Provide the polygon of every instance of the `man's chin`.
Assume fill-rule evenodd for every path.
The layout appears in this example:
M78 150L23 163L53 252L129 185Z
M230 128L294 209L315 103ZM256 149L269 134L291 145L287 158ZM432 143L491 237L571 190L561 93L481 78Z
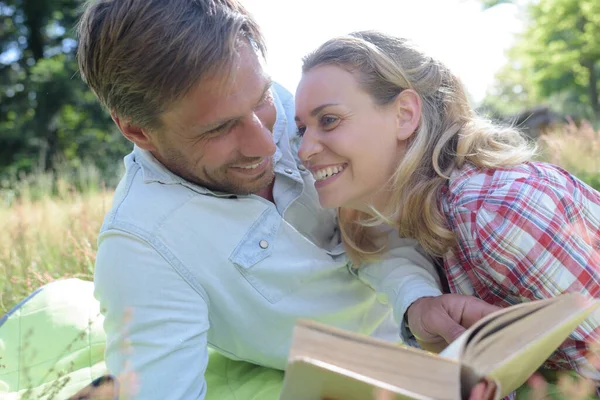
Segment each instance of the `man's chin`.
M248 195L252 194L256 194L267 187L273 182L274 178L274 173L271 171L266 171L264 175L259 179L251 184L246 185L245 189L245 194Z
M264 171L264 173L251 179L238 179L230 181L226 188L225 187L223 191L236 195L247 195L256 194L267 187L273 182L274 176L274 171Z

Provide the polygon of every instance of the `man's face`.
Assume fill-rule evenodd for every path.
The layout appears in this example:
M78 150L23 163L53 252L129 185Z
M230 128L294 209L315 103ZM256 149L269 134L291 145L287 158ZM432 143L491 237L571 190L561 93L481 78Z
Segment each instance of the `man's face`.
M153 147L152 154L171 171L187 180L213 190L242 195L256 193L270 184L274 177L273 155L276 149L272 133L276 117L276 112L270 87L271 81L264 71L257 55L249 44L241 47L231 75L226 81L220 77L203 79L186 97L161 116L165 129L150 134Z

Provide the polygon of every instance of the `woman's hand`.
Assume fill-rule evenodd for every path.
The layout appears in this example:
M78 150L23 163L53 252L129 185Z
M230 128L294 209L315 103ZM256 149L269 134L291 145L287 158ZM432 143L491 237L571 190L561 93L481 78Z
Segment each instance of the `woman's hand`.
M444 294L436 297L425 297L417 300L407 309L407 319L409 328L421 346L428 351L439 352L481 318L501 308L472 296L456 294Z

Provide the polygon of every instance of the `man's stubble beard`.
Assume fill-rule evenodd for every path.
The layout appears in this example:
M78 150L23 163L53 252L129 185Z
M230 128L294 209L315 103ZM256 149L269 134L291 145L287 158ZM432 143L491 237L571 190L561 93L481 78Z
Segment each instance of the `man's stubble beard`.
M237 184L234 182L230 182L231 184L226 188L229 190L220 190L230 193L238 195L246 195L255 194L270 185L273 181L275 176L274 169L274 163L273 156L271 156L269 161L270 167L266 170L259 176L255 178L256 182L256 186L250 186L250 184L242 186Z
M264 171L259 177L254 178L254 182L238 182L234 179L228 179L228 171L232 163L220 168L217 177L213 178L206 168L202 166L202 173L209 181L200 178L197 173L186 167L192 163L187 163L181 152L174 149L169 149L165 158L169 161L167 166L165 162L161 162L169 171L191 183L203 187L212 191L216 191L236 195L246 195L255 194L272 183L274 178L274 156L270 156L270 165L269 169ZM220 175L224 178L219 180Z

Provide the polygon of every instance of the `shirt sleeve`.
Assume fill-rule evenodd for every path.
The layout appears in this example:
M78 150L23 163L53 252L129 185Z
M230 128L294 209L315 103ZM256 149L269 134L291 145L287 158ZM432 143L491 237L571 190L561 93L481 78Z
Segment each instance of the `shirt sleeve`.
M412 346L419 347L404 322L404 315L411 304L419 298L438 296L442 294L439 276L433 263L424 253L414 239L408 239L394 238L395 234L391 234L388 248L379 262L366 263L358 268L358 277L376 291L378 300L382 303L392 305L394 319L400 326L400 334L403 342Z
M579 292L596 298L600 297L600 266L597 252L594 248L594 241L598 233L591 230L586 222L586 214L568 191L554 186L548 181L531 178L517 181L495 190L484 197L479 208L473 213L475 222L473 231L474 247L478 249L477 259L482 263L475 268L483 279L493 282L500 290L497 297L502 298L502 292L512 294L520 301L550 298L566 292ZM547 367L574 369L584 372L587 364L585 358L591 342L600 342L600 326L597 313L579 327L549 360Z
M207 333L209 328L208 307L202 295L185 282L159 253L147 243L133 236L118 232L110 231L101 235L95 270L95 296L100 302L101 311L105 317L104 328L107 336L106 363L110 372L118 378L122 398L131 399L204 399L206 391L204 375L208 364Z

